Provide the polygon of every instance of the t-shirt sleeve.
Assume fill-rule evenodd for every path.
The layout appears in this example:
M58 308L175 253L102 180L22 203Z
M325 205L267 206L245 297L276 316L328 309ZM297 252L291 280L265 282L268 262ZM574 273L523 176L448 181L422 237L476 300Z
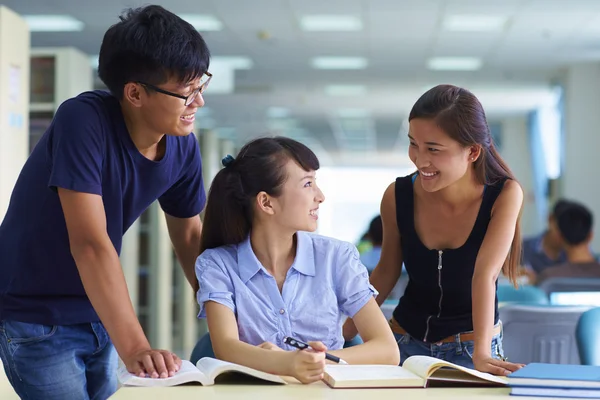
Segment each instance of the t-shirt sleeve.
M351 318L373 297L379 294L369 282L369 278L367 268L360 262L359 253L355 246L345 242L340 245L337 259L335 285L339 308L344 314Z
M198 316L200 318L206 318L206 314L204 304L208 301L213 301L228 307L235 313L234 293L233 284L229 275L224 266L220 265L211 257L204 254L198 257L195 267L196 276L199 283L199 289L197 293L197 299L200 309Z
M183 164L182 174L175 184L168 189L164 194L160 196L159 202L163 211L172 216L180 218L189 218L198 215L203 209L206 201L206 197L203 180L201 155L198 143L193 132L188 139L188 154Z
M101 119L96 109L91 105L81 100L74 98L66 101L58 108L52 123L50 145L49 149L50 157L50 175L48 186L54 189L61 188L81 192L102 195L102 168L104 156L105 141Z

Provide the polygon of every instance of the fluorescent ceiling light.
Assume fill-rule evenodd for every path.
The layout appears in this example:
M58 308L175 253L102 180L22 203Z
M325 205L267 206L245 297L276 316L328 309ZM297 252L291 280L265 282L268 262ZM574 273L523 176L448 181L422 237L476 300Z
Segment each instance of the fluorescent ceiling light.
M220 31L223 25L221 21L215 17L211 15L195 14L179 14L179 17L191 24L196 30L201 31Z
M427 67L431 70L465 71L474 71L480 69L482 65L481 59L473 57L435 57L428 60Z
M215 56L211 58L211 62L227 64L233 69L249 69L253 67L253 62L250 58L246 57L238 56Z
M366 87L363 85L329 85L325 87L325 93L330 96L355 96L362 95L366 93Z
M65 32L82 31L84 27L84 23L68 15L24 15L23 17L27 23L31 32Z
M360 57L316 57L312 59L311 64L313 68L320 69L363 69L367 67L368 63L367 59Z
M289 116L290 114L290 110L286 108L280 107L269 107L267 111L267 117L272 118L285 118Z
M315 32L332 31L360 31L364 28L361 19L355 16L349 15L308 15L302 17L300 20L300 27L305 31Z
M446 17L443 22L443 27L445 30L459 32L471 32L494 31L502 30L506 24L507 18L506 16L494 15L470 14L466 14L464 15L451 15Z

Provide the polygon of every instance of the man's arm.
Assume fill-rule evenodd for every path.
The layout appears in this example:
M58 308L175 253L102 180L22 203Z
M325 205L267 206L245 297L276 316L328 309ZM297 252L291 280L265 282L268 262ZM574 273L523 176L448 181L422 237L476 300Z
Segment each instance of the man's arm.
M200 244L200 240L202 225L199 215L189 218L177 218L165 213L169 235L174 247L175 252L180 263L187 280L193 288L196 286L195 264L196 260L199 255Z
M175 373L182 362L169 351L152 350L138 320L131 302L118 255L107 233L106 218L102 196L58 188L58 193L65 218L69 239L70 248L87 295L106 329L118 353L130 372L140 375L147 374L154 377L166 377Z

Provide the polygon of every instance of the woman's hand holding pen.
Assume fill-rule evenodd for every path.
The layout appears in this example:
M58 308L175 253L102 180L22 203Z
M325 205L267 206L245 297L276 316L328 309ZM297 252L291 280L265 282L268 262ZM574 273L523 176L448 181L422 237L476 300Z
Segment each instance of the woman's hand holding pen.
M320 342L309 342L311 349L308 349L289 352L291 359L289 365L290 374L289 375L294 377L304 384L318 381L322 379L326 364L325 359L326 346Z

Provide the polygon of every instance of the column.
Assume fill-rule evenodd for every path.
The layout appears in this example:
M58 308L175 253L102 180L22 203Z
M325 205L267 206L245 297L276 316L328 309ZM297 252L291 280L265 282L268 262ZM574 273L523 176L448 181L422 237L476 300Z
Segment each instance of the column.
M7 210L11 194L19 174L29 154L29 108L30 66L29 62L30 34L27 23L16 13L4 6L0 5L0 143L3 143L0 147L0 221L2 220Z
M180 325L179 330L181 337L182 357L187 358L190 356L192 350L199 338L198 333L198 326L197 319L198 309L196 299L191 287L180 267L178 267L178 271L176 275L177 280L176 284L179 289L178 304L177 310L178 314L178 320Z
M132 303L136 313L138 312L139 300L138 296L139 276L139 239L140 223L138 219L132 226L128 229L123 238L120 259Z
M221 157L223 157L229 154L235 157L237 152L236 151L235 146L233 141L229 139L221 139L220 142L220 151Z
M219 170L221 166L221 160L223 156L220 155L219 140L216 132L209 130L201 130L201 142L200 146L203 164L203 175L205 187L208 189L212 180Z
M172 312L173 302L173 252L164 215L158 203L154 202L150 207L149 223L150 247L149 294L149 330L148 335L151 345L156 348L172 350L172 332L173 316Z
M595 217L594 236L592 247L597 252L600 248L600 200L600 193L597 176L597 172L600 166L600 158L597 153L600 146L600 64L592 63L572 65L567 71L564 88L565 92L564 151L564 168L561 181L560 189L562 197L579 201L590 208Z
M510 117L502 120L502 142L499 150L503 158L506 162L523 188L524 196L521 224L522 233L524 236L536 234L544 229L546 222L539 220L536 209L536 197L533 185L533 172L531 155L531 151L529 143L527 119L525 115L524 116Z

